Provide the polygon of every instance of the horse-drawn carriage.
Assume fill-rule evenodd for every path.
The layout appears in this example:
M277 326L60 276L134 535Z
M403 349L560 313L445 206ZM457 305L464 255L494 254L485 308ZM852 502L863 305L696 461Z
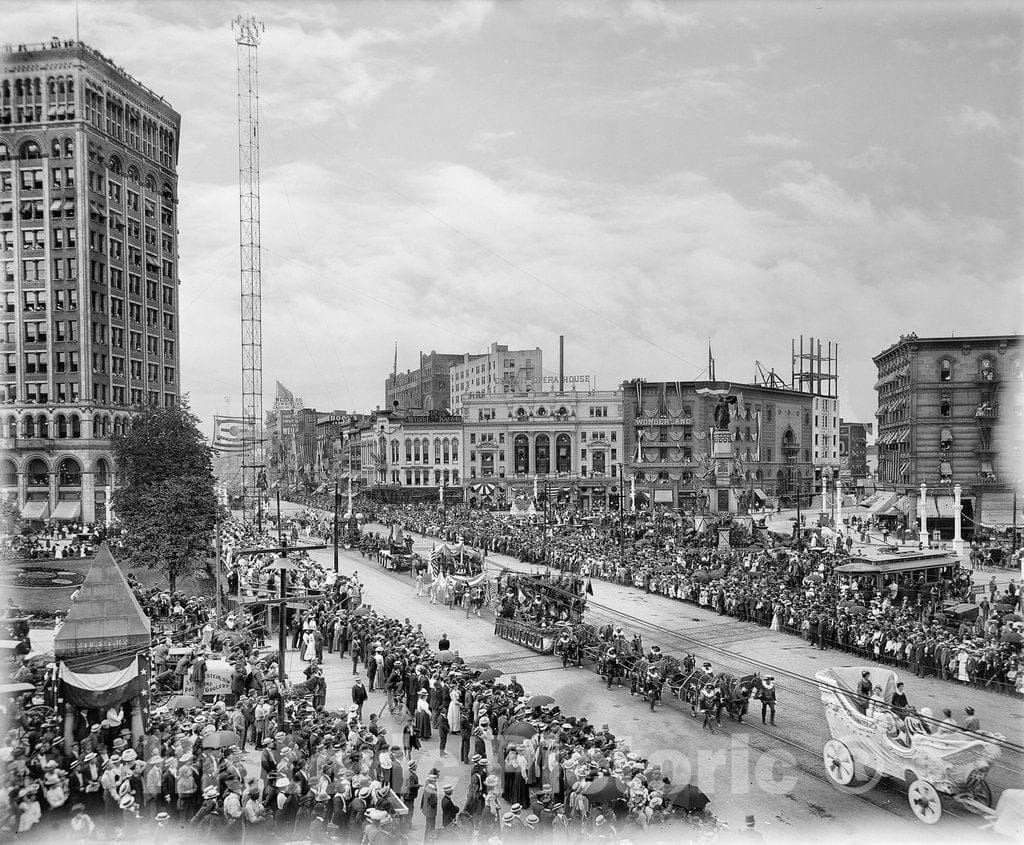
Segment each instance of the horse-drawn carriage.
M717 693L717 707L716 718L719 722L722 711L740 724L748 711L750 699L758 697L763 686L760 675L756 672L739 675L726 672L713 672L701 667L697 667L691 655L687 655L680 667L680 671L668 680L668 684L673 693L682 703L690 705L691 716L697 716L700 692L708 686Z
M397 572L409 571L413 566L415 556L412 551L412 539L408 537L405 543L390 542L378 548L377 557L378 562L384 569Z
M826 773L835 786L865 791L886 776L907 784L909 805L916 818L926 824L934 824L941 818L943 795L974 811L988 815L992 804L991 790L985 779L992 763L1000 754L1001 734L953 731L933 732L935 727L912 711L901 710L890 705L898 676L890 670L870 667L873 682L884 690L881 699L865 699L859 691L862 669L858 667L838 667L816 672L816 678L832 738L824 744L823 761Z

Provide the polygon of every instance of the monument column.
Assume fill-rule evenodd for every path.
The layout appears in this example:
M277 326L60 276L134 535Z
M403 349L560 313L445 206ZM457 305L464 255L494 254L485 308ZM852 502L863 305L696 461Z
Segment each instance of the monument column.
M842 485L840 479L835 479L834 484L835 510L836 515L834 528L837 532L841 530L843 526L842 503Z

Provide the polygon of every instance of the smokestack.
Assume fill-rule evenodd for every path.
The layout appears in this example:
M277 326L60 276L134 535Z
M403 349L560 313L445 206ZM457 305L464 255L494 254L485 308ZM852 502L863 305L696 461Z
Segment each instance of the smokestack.
M560 393L564 392L564 335L559 335L559 391Z

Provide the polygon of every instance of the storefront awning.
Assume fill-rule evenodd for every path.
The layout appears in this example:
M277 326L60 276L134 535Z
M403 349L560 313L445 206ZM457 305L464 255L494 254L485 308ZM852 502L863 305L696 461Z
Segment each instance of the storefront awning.
M767 501L768 498L763 489L759 488L755 488L753 492L758 499L762 501Z
M81 514L81 501L66 500L58 502L53 514L53 518L57 520L72 521L79 519Z
M50 211L54 212L62 210L64 202L64 199L53 199L50 204Z
M28 520L42 520L46 519L49 508L48 501L29 501L21 508L21 517Z
M871 504L869 509L871 513L877 514L887 512L899 496L894 493L889 493L885 494L880 494L878 499Z
M951 496L939 496L934 499L938 518L947 519L955 519L955 499Z

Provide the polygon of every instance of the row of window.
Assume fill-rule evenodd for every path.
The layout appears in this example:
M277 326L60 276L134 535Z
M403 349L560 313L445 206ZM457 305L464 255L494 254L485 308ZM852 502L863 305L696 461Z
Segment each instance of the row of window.
M101 404L110 404L126 407L149 405L162 405L169 407L176 403L176 394L169 392L162 393L158 390L145 390L141 388L127 388L123 386L113 386L108 390L107 384L96 383L92 384L92 401ZM23 400L19 400L19 392L16 384L0 384L0 402L11 404L21 401L44 405L50 402L49 386L47 382L26 382ZM59 381L54 384L55 393L54 400L60 403L72 403L80 401L78 381L64 382Z

